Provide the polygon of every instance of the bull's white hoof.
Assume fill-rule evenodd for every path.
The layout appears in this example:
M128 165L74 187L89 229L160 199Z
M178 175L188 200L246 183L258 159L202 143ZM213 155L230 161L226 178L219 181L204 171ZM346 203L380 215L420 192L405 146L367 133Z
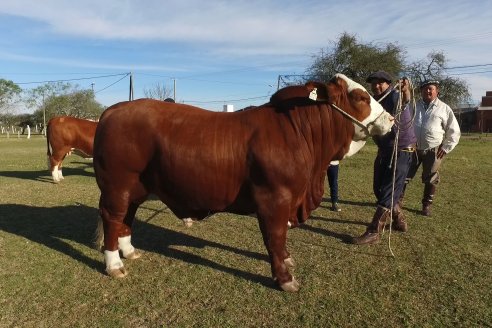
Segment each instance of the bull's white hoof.
M140 252L136 250L134 250L134 251L130 253L125 256L123 256L127 259L134 260L140 258L142 256L141 252Z
M287 257L289 258L284 259L284 262L288 268L294 268L295 264L292 258L291 257Z
M184 217L183 222L186 227L191 227L193 224L193 220L190 218L185 218Z
M121 278L125 277L128 273L126 269L123 267L119 267L121 268L111 269L106 269L106 271L110 277L115 278Z
M292 277L292 281L285 283L280 286L282 290L289 292L297 292L299 289L299 284L294 277Z

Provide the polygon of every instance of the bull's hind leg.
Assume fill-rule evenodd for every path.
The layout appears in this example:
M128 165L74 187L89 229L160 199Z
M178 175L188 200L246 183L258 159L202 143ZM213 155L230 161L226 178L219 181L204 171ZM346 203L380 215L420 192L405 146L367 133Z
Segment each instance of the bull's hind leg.
M53 156L48 156L48 168L51 173L54 184L60 182L59 173L58 175L59 169L58 171L59 163Z
M111 201L105 198L102 193L100 200L100 215L102 219L104 235L104 258L106 266L106 271L110 276L118 278L125 277L127 273L119 254L119 237L122 231L124 231L123 222L129 206L121 200L119 201Z
M272 274L273 278L284 291L295 292L299 290L299 285L295 278L290 274L288 268L294 264L286 249L286 241L287 229L288 229L286 221L277 216L266 218L259 214L258 219L264 242L270 258Z
M131 203L129 207L122 226L122 229L118 238L118 247L124 257L132 260L141 257L141 253L137 250L134 247L131 243L131 229L133 225L133 220L134 222L136 212L141 202L136 203Z
M48 156L48 165L51 172L52 176L54 182L57 183L64 179L62 171L62 162L65 157L65 153L61 155L57 153L50 156Z
M130 191L124 191L113 189L109 192L103 193L102 191L100 202L100 213L103 222L104 238L104 255L106 266L106 271L110 276L119 278L127 275L127 272L120 257L120 250L124 258L131 259L135 259L140 257L140 253L134 248L131 242L132 227L136 212L139 206L145 199L145 192L138 185ZM128 199L137 199L130 202ZM137 198L135 194L142 196ZM128 195L124 198L120 195Z

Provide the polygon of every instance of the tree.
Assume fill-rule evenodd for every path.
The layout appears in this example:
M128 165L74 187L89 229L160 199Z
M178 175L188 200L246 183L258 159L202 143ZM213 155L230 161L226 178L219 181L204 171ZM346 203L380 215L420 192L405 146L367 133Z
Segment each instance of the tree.
M44 107L48 119L57 116L63 115L89 119L98 119L104 109L102 105L95 101L93 91L89 90L74 90L69 93L60 95L52 95L45 100Z
M343 33L333 47L328 50L321 50L320 54L313 57L313 63L307 70L307 79L313 79L323 81L327 80L337 73L343 73L355 81L367 86L365 80L370 73L380 70L384 70L396 78L407 76L413 83L416 98L420 98L420 83L428 79L437 79L440 83L440 93L439 97L451 107L456 108L461 104L470 102L470 95L466 82L458 78L454 78L445 74L447 60L443 52L431 52L426 59L410 63L405 62L406 53L403 48L393 43L378 45L372 43L364 44L360 43L354 35Z
M404 50L398 45L391 43L382 46L378 46L373 44L361 44L354 35L343 33L331 48L321 50L321 54L313 58L314 62L307 70L308 78L323 81L328 80L337 73L343 73L355 81L364 84L368 75L377 70L384 70L396 77L404 69Z
M31 108L35 108L34 117L44 123L43 124L43 132L45 135L46 129L46 122L50 119L46 115L45 105L45 101L50 97L58 94L62 94L66 92L72 86L68 83L57 82L55 83L50 82L43 85L37 87L28 91L25 100L26 104Z
M10 80L0 79L0 110L1 120L4 124L8 125L12 124L12 121L16 107L16 103L20 100L20 96L22 89L16 84Z
M102 105L95 100L95 96L93 90L79 90L77 85L72 85L69 83L56 82L58 83L47 83L29 91L25 102L32 108L35 108L33 116L36 121L44 122L44 126L52 117L64 115L90 119L98 119L104 109Z
M145 97L155 99L161 100L165 100L167 98L172 98L172 93L173 95L172 89L169 88L164 85L157 83L152 88L148 89L144 88L144 93Z
M440 82L439 94L439 98L449 105L452 108L457 108L461 105L471 103L471 95L470 95L467 83L463 80L446 75L445 70L448 61L443 52L434 51L434 52L429 53L426 60L417 61L408 65L406 70L409 76L414 83L416 91L420 84L426 80L436 80Z

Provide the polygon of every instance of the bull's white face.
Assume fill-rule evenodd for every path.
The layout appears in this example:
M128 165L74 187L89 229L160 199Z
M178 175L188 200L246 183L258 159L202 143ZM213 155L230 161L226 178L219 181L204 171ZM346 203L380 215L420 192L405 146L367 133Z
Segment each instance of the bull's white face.
M370 114L363 120L360 123L367 127L370 136L379 135L384 135L390 131L394 123L394 118L368 93L370 97L370 108L371 106ZM362 148L368 136L366 132L359 125L354 123L355 132L354 139L351 144L349 152L344 156L347 157L352 155ZM342 74L336 74L336 77L344 80L348 86L348 93L355 89L361 89L366 92L368 91L361 85Z

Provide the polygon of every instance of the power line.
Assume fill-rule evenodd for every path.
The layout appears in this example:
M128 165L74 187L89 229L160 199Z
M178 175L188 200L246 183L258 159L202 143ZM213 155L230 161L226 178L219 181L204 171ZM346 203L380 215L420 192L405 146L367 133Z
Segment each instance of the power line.
M238 99L220 100L204 101L184 100L182 101L185 103L203 104L222 103L228 103L244 101L251 100L255 100L262 99L270 97L269 95L265 95L267 96L262 96L246 98Z
M458 69L467 68L482 67L487 66L491 66L492 64L478 64L476 65L469 65L459 66L444 68L447 70Z
M125 78L130 75L130 73L126 73L125 75L116 81L107 86L102 88L103 89L98 90L95 92L93 93L96 94L104 90L105 90L119 82Z
M467 75L474 74L491 73L492 71L492 70L487 70L485 71L468 72L452 73L448 74L450 75L454 75L452 76L459 75Z
M35 84L48 83L64 82L75 81L104 78L118 76L125 75L125 77L130 73L120 73L118 74L106 75L100 76L81 78L66 79L52 80L39 81L27 82L19 82L21 83L13 82L19 85Z

